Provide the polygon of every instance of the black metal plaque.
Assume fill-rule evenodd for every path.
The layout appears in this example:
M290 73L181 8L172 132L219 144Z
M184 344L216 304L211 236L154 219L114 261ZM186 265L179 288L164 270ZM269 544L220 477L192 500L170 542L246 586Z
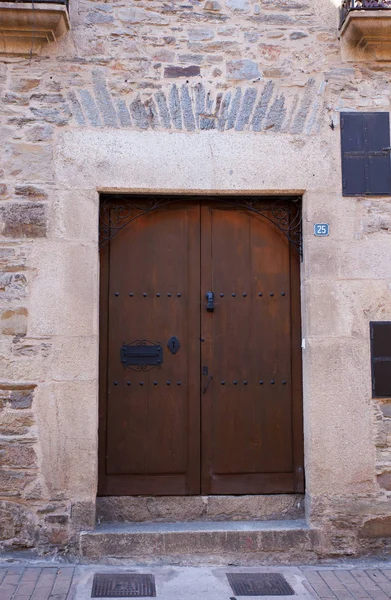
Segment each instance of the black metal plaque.
M120 351L120 359L124 367L133 366L141 367L155 366L160 365L163 361L163 350L160 344L154 344L146 340L137 340L129 344L124 343Z
M155 580L153 574L138 574L116 573L98 573L94 575L91 598L113 598L156 597Z
M282 575L278 573L227 573L227 577L233 592L235 596L279 596L294 595L295 592Z
M181 346L180 342L176 336L172 336L168 341L167 346L171 353L175 355L179 350Z

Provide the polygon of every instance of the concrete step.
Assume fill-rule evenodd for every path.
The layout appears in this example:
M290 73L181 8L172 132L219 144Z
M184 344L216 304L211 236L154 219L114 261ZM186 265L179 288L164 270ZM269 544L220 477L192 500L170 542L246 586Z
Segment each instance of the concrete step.
M284 520L304 519L304 495L296 494L282 494L280 495L205 496L135 497L98 497L97 502L97 523L129 522L145 522L208 521L251 520Z
M279 521L230 521L212 522L202 521L167 523L127 523L98 526L94 531L82 532L80 536L80 552L85 559L113 564L121 564L124 560L152 564L166 563L173 564L260 564L292 564L302 562L308 564L316 560L317 531L310 529L303 520L283 520Z

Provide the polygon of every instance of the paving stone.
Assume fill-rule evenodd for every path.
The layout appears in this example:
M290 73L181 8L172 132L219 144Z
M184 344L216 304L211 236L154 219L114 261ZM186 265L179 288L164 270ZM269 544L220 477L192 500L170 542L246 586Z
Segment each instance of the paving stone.
M77 600L86 600L90 598L91 574L94 572L123 569L123 567L83 566L76 567L72 566L41 567L28 565L19 567L0 567L0 600L69 600L73 598ZM279 570L295 590L297 596L303 600L310 600L309 592L316 598L346 600L347 598L357 600L364 598L359 593L365 589L360 585L361 580L368 586L372 582L372 598L381 596L376 592L382 592L376 582L388 585L391 570L380 570L373 569L365 571L361 569L309 568L304 569L284 567ZM204 582L203 595L207 600L219 600L229 595L229 587L225 577L211 575L216 573L216 567L185 568L175 567L176 577L172 578L173 567L160 566L156 572L154 566L149 566L147 571L160 578L159 595L163 600L176 598L175 587L169 592L169 588L164 587L179 578L181 600L193 597L200 577ZM272 572L266 567L253 567L250 571ZM223 574L234 569L233 567L220 567L219 571ZM171 576L166 578L164 574L166 568ZM391 596L383 593L385 598ZM296 578L291 579L293 572ZM169 541L166 549L170 549Z

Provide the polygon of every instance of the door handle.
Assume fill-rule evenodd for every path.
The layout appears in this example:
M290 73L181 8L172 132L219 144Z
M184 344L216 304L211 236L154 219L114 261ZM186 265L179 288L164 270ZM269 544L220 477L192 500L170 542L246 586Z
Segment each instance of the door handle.
M201 393L205 394L210 383L213 377L211 376L213 375L210 375L203 389L203 392Z
M209 312L213 312L215 307L214 302L214 293L210 291L206 293L205 296L207 300L207 311Z

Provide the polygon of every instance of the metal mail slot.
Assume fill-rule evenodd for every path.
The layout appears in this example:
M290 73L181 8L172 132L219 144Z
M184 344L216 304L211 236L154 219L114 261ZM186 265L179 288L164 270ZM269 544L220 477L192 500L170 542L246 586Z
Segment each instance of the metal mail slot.
M120 350L121 362L125 367L134 365L137 366L148 365L146 366L160 365L163 361L163 350L161 344L154 345L145 340L139 340L130 344L124 344Z

